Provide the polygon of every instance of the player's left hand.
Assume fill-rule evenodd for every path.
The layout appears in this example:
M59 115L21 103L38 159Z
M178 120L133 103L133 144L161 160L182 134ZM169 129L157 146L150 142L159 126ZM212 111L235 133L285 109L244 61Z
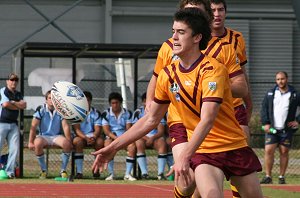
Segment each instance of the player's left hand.
M95 156L96 156L96 158L93 164L92 169L94 173L97 173L98 171L103 172L107 167L109 161L112 160L116 153L115 149L114 151L110 146L107 146L95 152L90 153Z

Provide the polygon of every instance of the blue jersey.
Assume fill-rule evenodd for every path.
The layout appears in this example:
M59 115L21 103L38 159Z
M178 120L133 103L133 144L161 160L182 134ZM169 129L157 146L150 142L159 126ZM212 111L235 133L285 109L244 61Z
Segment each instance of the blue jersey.
M17 123L18 116L19 114L19 110L12 110L7 108L3 108L2 105L3 103L11 101L18 101L23 100L23 97L21 93L17 91L13 92L8 89L7 87L4 87L0 89L0 122L5 123Z
M109 125L112 133L116 133L114 134L119 137L121 135L126 131L126 124L131 124L132 122L132 112L124 108L122 108L121 112L119 115L119 117L116 117L114 113L112 111L111 106L109 109L105 110L102 114L102 126Z
M145 115L145 110L144 106L142 106L137 109L135 111L133 115L132 121L133 125L135 123L141 118ZM153 130L149 132L146 136L152 136L154 135L158 132L157 129L153 129ZM164 118L163 118L160 123L164 125L166 125L166 122Z
M49 111L49 110L46 104L45 104L38 107L33 115L33 117L39 120L40 120L39 131L39 135L48 136L53 136L61 134L62 126L62 120L63 118L58 114L56 110L52 111L54 112Z
M92 107L89 113L86 118L80 125L80 130L85 134L93 133L95 130L94 126L101 126L101 113L99 111Z

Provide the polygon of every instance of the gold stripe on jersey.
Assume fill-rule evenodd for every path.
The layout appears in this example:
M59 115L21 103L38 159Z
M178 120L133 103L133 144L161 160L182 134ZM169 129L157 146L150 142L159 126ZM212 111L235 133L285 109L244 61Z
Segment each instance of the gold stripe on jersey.
M173 115L174 112L179 118L187 130L188 138L190 139L197 124L201 121L200 116L202 105L205 102L215 102L220 103L220 109L215 120L213 127L197 151L199 153L212 153L233 150L247 146L244 134L235 118L232 102L232 97L230 89L230 85L227 71L223 65L219 63L214 59L201 55L193 65L187 71L181 66L179 61L175 61L173 64L166 67L159 73L155 93L155 97L154 101L158 103L165 103L171 101L172 105L174 106L175 112L169 110L169 114Z

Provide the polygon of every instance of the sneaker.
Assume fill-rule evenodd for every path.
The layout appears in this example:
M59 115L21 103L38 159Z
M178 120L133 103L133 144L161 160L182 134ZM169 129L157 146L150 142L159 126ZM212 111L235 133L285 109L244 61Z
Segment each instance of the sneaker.
M110 181L114 180L114 178L113 174L110 174L109 176L105 178L106 181Z
M167 180L163 173L162 173L158 175L157 178L159 180Z
M9 179L15 179L15 175L13 174L8 174L7 177Z
M60 174L62 178L68 178L68 175L66 171L62 171Z
M47 177L47 172L46 171L42 171L39 176L39 179L46 179Z
M142 174L141 179L145 180L149 179L149 175L147 174Z
M130 175L126 175L124 176L124 180L129 181L136 181L137 179L132 176L129 174Z
M285 179L284 177L279 177L278 182L278 184L286 184Z
M93 178L96 179L100 178L100 173L98 171L97 173L93 173Z
M77 173L75 177L75 179L83 179L83 174L81 173Z
M272 178L268 176L265 176L260 182L260 184L272 184Z

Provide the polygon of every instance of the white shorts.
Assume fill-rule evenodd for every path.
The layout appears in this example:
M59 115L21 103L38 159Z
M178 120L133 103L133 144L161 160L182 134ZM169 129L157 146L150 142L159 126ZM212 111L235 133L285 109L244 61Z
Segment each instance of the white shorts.
M40 137L47 141L48 146L51 146L56 145L55 140L59 137L65 137L61 135L49 136L38 135L37 137Z

